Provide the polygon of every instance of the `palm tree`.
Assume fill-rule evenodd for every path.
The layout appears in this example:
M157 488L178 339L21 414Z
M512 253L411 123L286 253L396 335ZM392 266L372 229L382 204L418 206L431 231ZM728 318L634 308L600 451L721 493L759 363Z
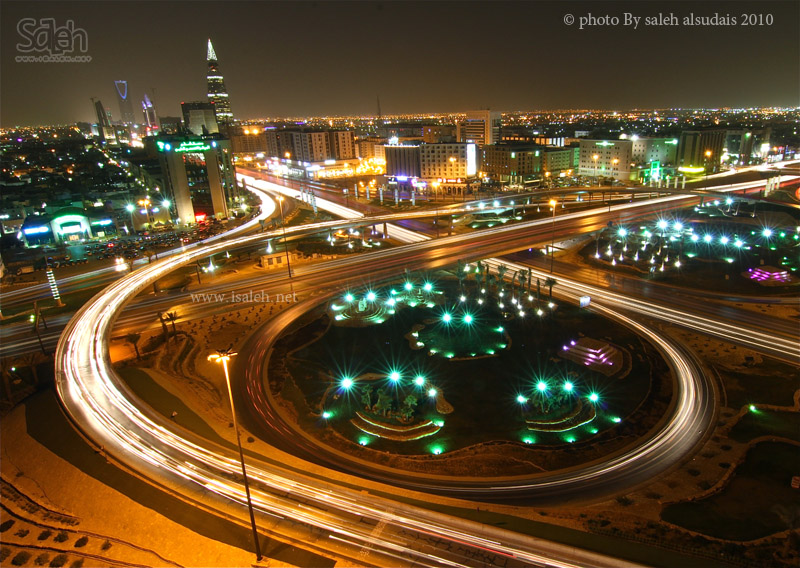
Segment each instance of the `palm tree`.
M167 312L166 315L166 319L170 322L171 322L173 329L173 335L177 334L176 333L176 328L175 323L177 319L179 319L177 312L172 311L174 312Z
M532 272L531 268L527 268L527 291L530 296L532 281Z
M549 290L549 297L551 301L552 299L552 290L553 286L557 284L557 282L554 278L550 277L548 277L545 281L545 285L548 286Z
M37 351L23 354L19 358L23 366L30 367L34 382L34 386L38 385L39 381L37 366L50 359L50 358Z
M499 280L499 285L501 290L504 289L504 276L506 273L508 269L505 265L501 264L499 266L498 264L497 272Z
M137 360L141 359L140 354L138 347L138 343L141 338L141 334L137 333L130 333L125 336L126 341L133 345L135 352Z
M519 283L520 291L520 295L523 295L525 291L525 287L527 279L527 278L524 272L518 271L516 276Z

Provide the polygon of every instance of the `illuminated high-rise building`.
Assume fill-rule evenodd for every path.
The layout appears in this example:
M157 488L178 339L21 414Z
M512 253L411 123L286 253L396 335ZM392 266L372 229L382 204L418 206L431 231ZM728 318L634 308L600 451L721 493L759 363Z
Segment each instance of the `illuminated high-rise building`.
M115 80L114 82L120 110L121 121L126 124L133 124L135 121L133 107L130 95L127 81L121 80Z
M94 105L97 118L97 130L100 140L109 144L116 144L116 139L115 130L112 128L109 116L101 101L92 99Z
M150 130L154 130L158 128L155 108L152 102L146 93L142 102L142 109L144 121L145 126Z
M224 79L219 70L217 56L214 50L211 40L209 38L207 46L207 63L208 67L207 76L207 84L208 98L209 102L214 104L216 117L219 124L227 124L231 122L233 118L227 91L224 83Z

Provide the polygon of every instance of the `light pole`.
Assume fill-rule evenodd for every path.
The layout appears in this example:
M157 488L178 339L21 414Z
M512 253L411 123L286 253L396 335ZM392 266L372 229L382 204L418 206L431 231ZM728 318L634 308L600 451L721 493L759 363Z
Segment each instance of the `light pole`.
M126 210L130 213L131 229L130 233L128 234L131 234L135 232L133 220L133 214L135 207L133 204L130 203L125 206Z
M597 180L598 187L600 186L599 179L599 177L597 173L597 162L599 158L599 155L595 154L592 157L592 158L594 162L594 170L595 176Z
M550 199L549 203L553 211L551 228L551 236L550 259L550 273L554 272L553 271L553 263L554 241L554 228L556 209L557 201L554 199Z
M292 274L290 266L290 259L288 251L288 244L286 238L285 223L283 211L282 206L284 200L284 196L278 196L279 205L281 217L282 229L284 241L284 245L287 264L288 275L291 281Z
M237 442L245 489L247 502L253 534L257 562L261 561L262 557L250 492L248 479L246 471L236 414L227 364L231 357L237 354L229 349L223 350L218 350L216 354L212 354L208 356L208 360L213 362L222 363L231 406L232 416Z
M705 163L705 180L707 181L709 165L711 156L712 156L712 151L710 150L706 150L705 153L706 160Z

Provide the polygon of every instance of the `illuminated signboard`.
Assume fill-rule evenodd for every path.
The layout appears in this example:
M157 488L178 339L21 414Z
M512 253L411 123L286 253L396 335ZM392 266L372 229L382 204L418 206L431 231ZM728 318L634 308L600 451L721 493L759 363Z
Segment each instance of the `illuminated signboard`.
M477 172L476 145L474 144L467 144L467 176L471 176L476 174Z
M705 171L705 167L679 167L678 170L679 171L683 173L701 173Z
M173 150L176 152L201 152L209 150L213 147L216 147L216 142L212 141L210 144L201 140L197 140L193 141L184 141L174 148L170 143L166 143L162 141L158 141L157 144L159 151L168 151Z
M614 144L614 143L607 141L600 141L602 142L597 142L596 145L606 147L615 145Z
M83 231L82 226L79 222L74 224L62 225L61 224L60 231L63 234L68 234L79 233Z
M23 232L26 235L41 234L46 233L50 231L49 227L45 226L41 226L37 227L33 227L24 229Z
M112 224L112 221L109 219L101 219L103 220L93 221L90 225L97 226L106 226Z

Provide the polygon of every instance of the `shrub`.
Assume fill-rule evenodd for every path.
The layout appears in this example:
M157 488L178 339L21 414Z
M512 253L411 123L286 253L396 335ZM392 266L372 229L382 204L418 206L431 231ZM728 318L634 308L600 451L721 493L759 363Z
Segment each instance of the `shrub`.
M632 504L633 500L630 498L626 496L618 496L616 499L617 503L624 506L628 506Z
M47 539L52 535L52 531L45 529L38 536L38 540L42 541Z
M30 552L24 551L20 551L11 561L12 565L17 566L22 566L27 563L31 556Z
M689 475L693 476L697 477L696 476L700 475L701 472L699 470L695 469L688 469L687 472Z
M699 482L698 481L697 485L700 489L705 490L709 490L712 486L712 485L709 481L705 480L703 480Z
M60 568L64 566L68 560L68 557L64 554L60 554L55 556L51 562L50 561L49 567L54 568Z
M56 542L61 543L67 541L69 537L68 533L64 531L60 531L56 536L54 539Z
M105 551L109 550L112 546L111 542L107 540L102 544L101 549L101 550Z
M0 524L0 533L2 533L6 531L10 528L15 524L15 522L12 518L1 523Z
M77 559L70 564L70 568L82 568L83 564L83 559Z
M49 559L49 554L47 553L42 553L38 556L37 556L34 562L36 566L44 566L48 563Z
M89 540L87 536L82 536L75 542L74 546L77 547L81 547L85 546L88 542L88 540Z
M720 468L726 469L730 468L731 464L727 462L721 462L718 464Z
M19 537L24 537L28 535L30 531L27 529L20 529L14 534Z

